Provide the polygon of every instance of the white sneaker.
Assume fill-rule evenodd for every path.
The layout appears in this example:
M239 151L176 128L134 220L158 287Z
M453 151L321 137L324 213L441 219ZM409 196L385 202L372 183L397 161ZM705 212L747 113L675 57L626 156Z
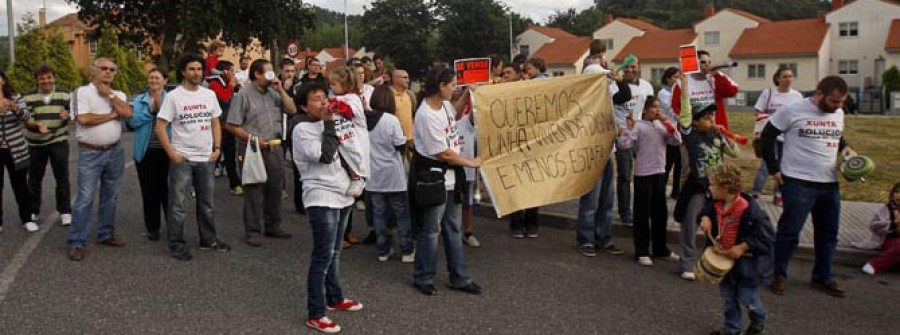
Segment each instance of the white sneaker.
M692 281L696 280L696 277L694 273L692 272L682 272L680 278L685 280Z
M222 176L223 175L222 170L222 168L218 166L216 166L214 172L214 177L217 178Z
M638 258L638 262L640 265L647 266L652 266L653 264L653 262L651 258L647 256L643 256Z
M414 263L415 259L415 252L411 252L413 253L403 255L401 259L401 262L404 263Z
M875 270L873 266L869 263L867 262L862 268L861 270L862 272L870 275L874 275L875 274Z
M357 180L351 180L350 184L348 188L345 193L350 196L355 197L353 198L357 197L362 194L363 191L365 187L365 181L361 179Z
M677 254L673 252L669 252L671 253L666 257L664 259L666 260L675 262L680 260L680 256Z
M474 248L481 247L481 244L479 240L473 235L469 235L468 237L463 236L463 242L467 245Z
M25 222L27 223L23 224L23 228L28 232L33 233L39 231L39 226L34 222Z
M61 225L63 226L67 226L71 225L72 221L72 214L60 214Z
M378 256L378 260L381 262L387 262L393 254L393 249L389 249L389 250L386 254Z

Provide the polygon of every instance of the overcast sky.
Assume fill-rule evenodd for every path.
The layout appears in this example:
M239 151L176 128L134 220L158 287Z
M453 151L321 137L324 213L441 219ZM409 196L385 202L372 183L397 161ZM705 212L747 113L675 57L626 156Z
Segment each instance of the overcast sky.
M506 4L519 14L529 17L537 22L544 23L549 16L556 10L565 10L569 8L575 8L580 11L593 5L593 0L498 0ZM25 12L32 12L37 19L38 9L46 2L48 21L52 21L68 13L77 11L77 7L68 3L64 0L12 0L16 23ZM304 0L309 3L340 12L344 11L343 0ZM365 6L369 5L373 0L347 0L347 9L350 14L362 14ZM7 14L6 1L0 0L0 7L2 7L2 15L0 15L0 34L7 35Z

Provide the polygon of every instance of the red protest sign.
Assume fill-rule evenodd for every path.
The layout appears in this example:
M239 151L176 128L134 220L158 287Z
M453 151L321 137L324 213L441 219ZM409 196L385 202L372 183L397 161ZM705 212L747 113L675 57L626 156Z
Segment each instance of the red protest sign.
M691 44L689 45L680 45L680 64L682 73L687 74L697 73L700 72L699 59L697 53L697 49L696 45Z
M457 81L457 85L465 85L472 84L489 83L491 79L491 63L490 58L472 58L468 59L462 59L454 61L454 65Z

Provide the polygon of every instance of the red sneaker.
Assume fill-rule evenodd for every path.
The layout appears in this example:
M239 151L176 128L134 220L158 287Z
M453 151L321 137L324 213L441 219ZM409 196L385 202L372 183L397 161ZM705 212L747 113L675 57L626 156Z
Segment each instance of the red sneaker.
M774 196L773 202L775 206L782 207L783 207L783 198L780 196Z
M306 322L306 326L321 332L330 334L337 333L341 332L341 327L335 322L326 316L321 317L308 319Z
M340 302L334 305L327 306L327 311L359 311L363 309L363 305L357 301L348 299L345 299Z

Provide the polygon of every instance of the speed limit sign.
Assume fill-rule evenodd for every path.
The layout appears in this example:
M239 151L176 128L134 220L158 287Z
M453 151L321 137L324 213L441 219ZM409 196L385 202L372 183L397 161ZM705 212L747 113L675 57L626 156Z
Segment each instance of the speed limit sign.
M286 50L288 55L292 58L294 58L298 55L299 51L299 45L295 42L297 41L291 41L287 46Z

